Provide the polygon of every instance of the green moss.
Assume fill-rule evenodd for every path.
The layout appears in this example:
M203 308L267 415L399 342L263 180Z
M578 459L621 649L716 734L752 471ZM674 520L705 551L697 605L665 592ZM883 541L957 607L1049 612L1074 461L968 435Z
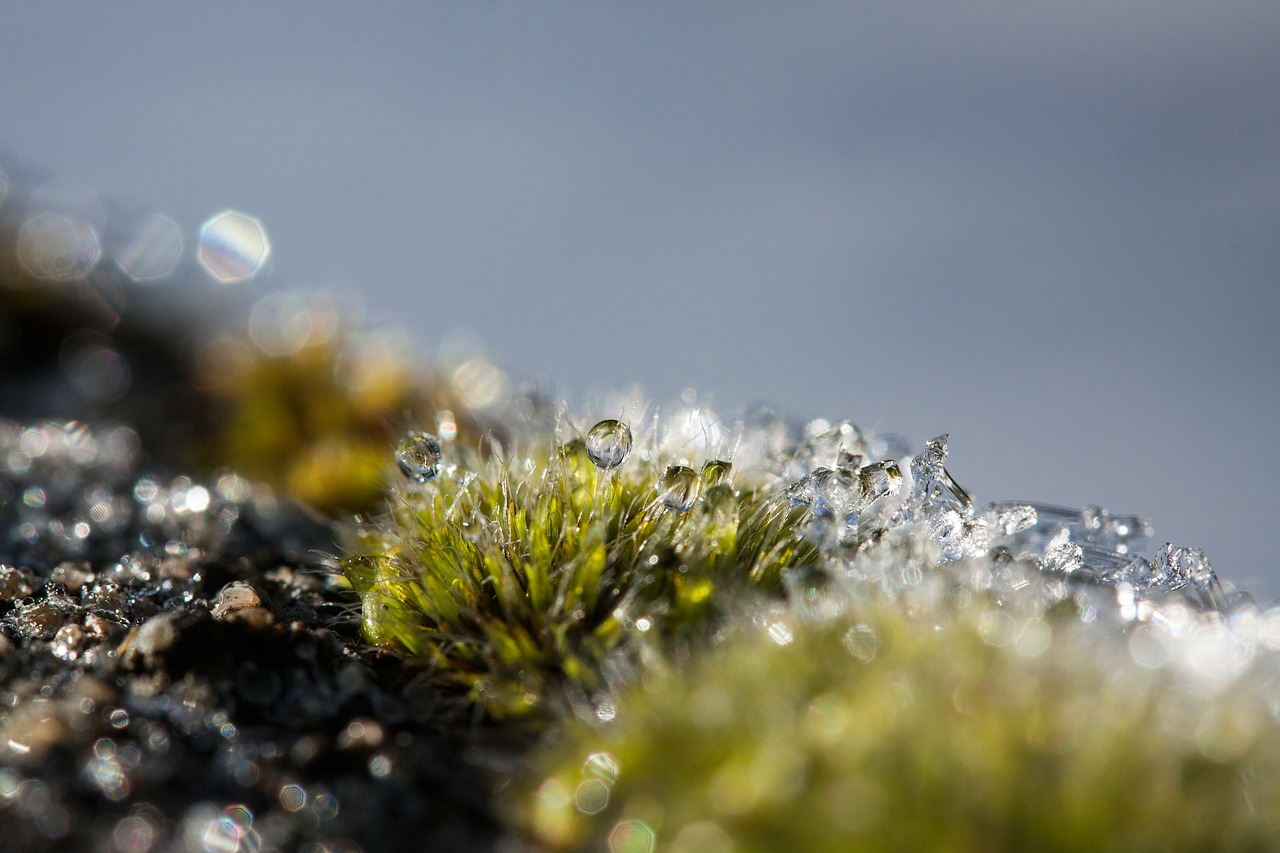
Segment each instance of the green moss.
M941 592L935 576L910 601L859 593L832 619L782 615L686 666L655 670L620 698L616 722L607 727L580 724L543 759L544 781L530 789L520 820L551 849L608 849L610 832L651 833L660 850L738 851L1262 850L1280 848L1280 730L1258 690L1240 684L1219 692L1173 669L1152 669L1133 663L1125 636L1081 621L1069 607L1039 613L1001 607L995 596Z
M205 465L230 467L329 514L376 509L386 492L387 448L401 423L411 419L434 421L443 412L455 420L459 442L477 444L481 431L447 383L414 364L403 351L384 342L335 332L285 353L267 355L240 336L223 336L202 352L194 369L196 385L213 400L214 416L199 427L207 436Z
M346 572L363 596L365 633L373 642L435 665L441 681L461 687L496 716L528 713L563 695L588 696L603 685L606 659L623 667L643 652L674 654L700 642L744 589L777 595L783 573L816 562L814 547L798 534L796 522L805 513L769 496L761 485L731 486L727 464L713 461L704 468L706 486L687 513L666 508L657 490L666 464L636 455L615 472L601 472L590 462L580 439L552 449L548 446L504 455L454 448L454 469L422 487L405 488L392 498L389 516L366 529Z

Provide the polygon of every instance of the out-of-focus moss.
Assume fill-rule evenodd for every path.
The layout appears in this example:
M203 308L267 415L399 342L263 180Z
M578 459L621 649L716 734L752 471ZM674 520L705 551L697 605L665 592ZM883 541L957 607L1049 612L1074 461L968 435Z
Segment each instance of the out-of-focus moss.
M607 728L582 724L544 756L542 781L529 789L520 819L550 849L714 851L1131 851L1280 849L1280 729L1256 682L1222 689L1170 669L1135 664L1126 637L1081 621L1068 609L1021 617L992 598L925 594L908 603L872 596L832 619L791 618L738 638L688 666L654 670L622 697L615 722Z
M375 509L384 493L390 446L404 423L451 418L459 442L477 444L482 432L448 384L415 363L405 350L384 339L335 332L278 354L264 353L245 337L223 336L204 349L195 362L194 381L214 402L204 463L231 467L253 479L262 481L327 513Z

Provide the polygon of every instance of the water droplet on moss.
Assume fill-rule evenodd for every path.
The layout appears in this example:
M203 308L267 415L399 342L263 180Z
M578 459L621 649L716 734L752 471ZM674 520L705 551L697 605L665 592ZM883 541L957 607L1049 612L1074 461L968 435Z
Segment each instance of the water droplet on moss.
M400 470L409 479L420 483L424 483L434 478L438 473L441 456L441 444L436 436L422 432L409 432L401 439L396 449L396 459Z
M732 470L732 465L729 461L717 460L707 460L702 467L700 475L702 487L708 489L722 484L727 481Z
M602 470L610 470L619 467L629 454L632 447L632 435L628 425L616 419L605 419L594 425L588 433L585 445L588 456L594 465Z
M698 475L692 468L681 465L674 465L667 468L659 481L658 491L664 505L669 509L683 512L689 510L696 499L698 491Z

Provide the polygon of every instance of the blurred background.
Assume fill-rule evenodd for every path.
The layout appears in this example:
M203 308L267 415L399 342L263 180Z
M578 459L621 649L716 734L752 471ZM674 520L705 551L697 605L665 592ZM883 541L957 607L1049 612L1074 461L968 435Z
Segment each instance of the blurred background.
M0 152L6 167L55 179L65 196L93 187L104 199L173 216L190 252L200 225L228 207L260 220L270 237L270 263L241 287L263 292L315 288L358 294L372 323L406 327L427 355L466 328L499 360L573 397L639 383L659 402L696 387L726 414L754 402L903 434L915 444L949 431L952 473L982 501L1017 498L1146 514L1155 522L1155 541L1203 547L1222 576L1270 601L1280 590L1274 531L1280 512L1280 463L1271 445L1280 414L1280 6L1270 0L1093 2L612 4L471 2L337 6L279 2L34 4L0 0Z

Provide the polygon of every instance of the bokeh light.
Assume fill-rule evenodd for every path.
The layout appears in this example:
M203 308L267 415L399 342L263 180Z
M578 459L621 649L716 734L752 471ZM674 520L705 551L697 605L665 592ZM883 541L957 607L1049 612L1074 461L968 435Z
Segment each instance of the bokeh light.
M321 293L282 293L268 295L258 300L252 308L250 320L250 337L261 352L269 356L283 356L295 353L305 347L332 340L337 334L339 324L337 309L331 297Z
M17 249L19 259L30 274L38 278L56 281L71 281L85 277L101 258L101 245L96 231L86 222L72 217L43 211L29 218L20 229Z
M645 822L637 820L625 820L616 824L609 832L608 839L610 853L653 853L656 841L656 834Z
M99 402L106 402L120 399L131 384L131 373L127 362L120 352L108 345L105 337L82 332L68 337L61 346L60 362L63 372L86 397Z
M499 408L509 401L511 393L511 382L501 368L484 356L474 356L455 366L452 372L452 381L457 394L468 408L479 410Z
M116 252L115 262L128 277L137 282L153 282L164 278L171 274L180 261L184 247L180 228L170 217L153 213L144 216L133 225L123 246Z
M198 260L207 272L221 283L231 284L246 281L257 275L265 266L271 250L266 231L261 221L256 218L234 210L228 210L217 214L206 221L199 230Z

